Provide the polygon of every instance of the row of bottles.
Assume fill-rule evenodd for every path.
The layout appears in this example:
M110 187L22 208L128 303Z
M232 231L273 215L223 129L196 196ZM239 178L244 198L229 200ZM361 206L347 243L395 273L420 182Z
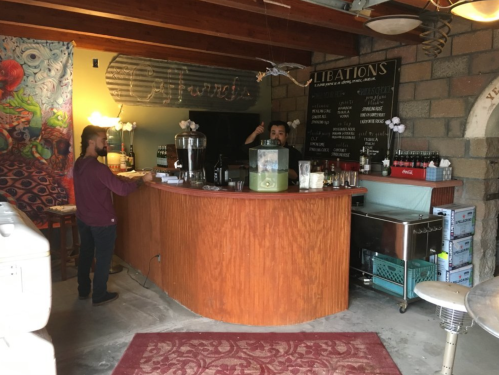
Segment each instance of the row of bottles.
M166 168L168 167L167 148L166 144L162 146L158 146L157 155L157 167Z
M437 168L440 163L440 157L438 152L434 151L406 151L398 150L393 159L392 164L393 167L418 168L427 168L432 161Z
M120 157L120 171L134 171L135 169L135 154L133 150L133 145L130 145L128 155L125 151L124 144L122 144L122 147Z

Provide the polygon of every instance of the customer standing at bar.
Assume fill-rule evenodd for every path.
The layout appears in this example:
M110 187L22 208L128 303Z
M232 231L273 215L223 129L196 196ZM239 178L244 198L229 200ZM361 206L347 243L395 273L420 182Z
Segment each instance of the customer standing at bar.
M78 269L78 285L79 299L89 299L91 289L90 270L95 255L96 262L93 281L92 303L95 307L112 301L119 297L119 292L107 292L107 284L116 236L116 216L112 201L112 192L122 196L127 195L136 190L144 182L152 180L152 176L149 172L137 181L124 181L116 177L107 166L98 161L97 156L107 156L107 141L105 129L97 126L89 125L84 128L81 138L81 154L75 163L74 172L74 182L77 211L77 223L81 242Z
M288 178L291 183L298 181L298 165L299 160L302 160L302 156L300 152L287 144L287 139L290 131L290 127L285 121L270 121L268 128L270 135L270 139L279 139L281 146L285 147L289 149L289 161ZM245 142L245 147L248 148L256 146L257 137L264 132L264 121L255 129L255 131L248 136Z

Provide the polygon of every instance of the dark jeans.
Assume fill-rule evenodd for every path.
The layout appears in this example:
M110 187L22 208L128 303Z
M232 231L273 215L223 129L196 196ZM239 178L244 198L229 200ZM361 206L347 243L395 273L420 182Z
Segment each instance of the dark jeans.
M85 296L89 294L91 289L90 271L94 257L95 256L96 261L94 273L92 299L94 302L102 299L106 295L109 272L113 254L116 236L116 225L101 227L89 226L77 218L77 223L80 236L80 252L78 268L78 290L80 295Z

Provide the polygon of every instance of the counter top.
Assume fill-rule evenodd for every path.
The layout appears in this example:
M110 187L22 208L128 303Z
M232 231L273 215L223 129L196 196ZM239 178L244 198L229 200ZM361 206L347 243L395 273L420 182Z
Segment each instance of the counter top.
M422 186L435 188L454 187L463 185L462 180L458 180L438 181L438 182L422 180L410 179L398 178L387 176L383 176L380 174L359 174L359 180L380 182L385 183L400 184L407 185Z
M297 186L291 186L286 191L275 193L254 192L245 186L242 192L230 191L225 187L221 190L217 191L213 190L205 190L200 186L192 186L186 183L180 185L172 184L167 184L155 182L148 182L147 185L153 188L184 195L206 197L218 197L223 198L265 200L280 199L298 199L327 198L337 196L363 194L367 193L367 189L362 187L352 188L344 188L334 189L330 187L319 189L311 189L305 190L301 189Z

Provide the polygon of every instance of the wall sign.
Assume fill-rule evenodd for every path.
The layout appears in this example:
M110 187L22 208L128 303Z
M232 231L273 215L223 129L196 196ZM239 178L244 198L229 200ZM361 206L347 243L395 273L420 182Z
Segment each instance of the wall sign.
M198 108L216 110L244 111L254 105L259 96L259 85L256 80L255 72L211 67L154 59L118 55L110 64L106 72L106 83L111 95L115 101L126 105L172 107L181 108Z
M400 59L389 60L311 73L312 82L309 87L309 95L305 152L307 158L327 159L358 160L360 152L363 146L371 150L372 162L380 162L386 155L388 131L384 121L393 117L396 108L400 70Z

